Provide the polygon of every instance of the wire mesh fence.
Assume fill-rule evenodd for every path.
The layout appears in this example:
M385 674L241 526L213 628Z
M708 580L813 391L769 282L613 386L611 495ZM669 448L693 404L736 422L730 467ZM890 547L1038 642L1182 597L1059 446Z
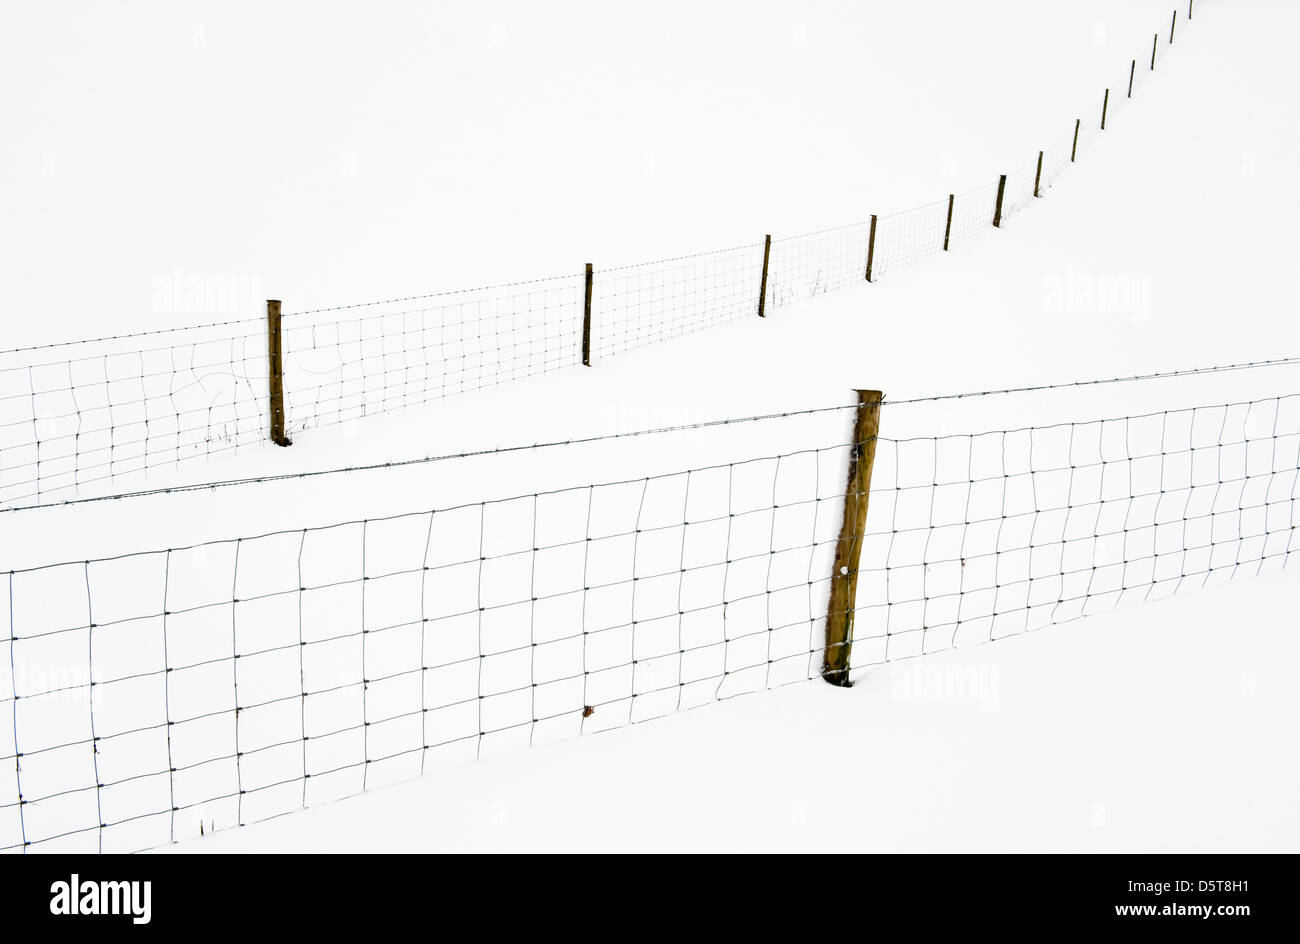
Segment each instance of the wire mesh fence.
M861 282L872 258L872 280L992 231L995 215L1009 220L1051 187L1101 131L1102 118L1125 106L1154 72L1173 38L1167 23L1147 54L1135 58L1073 125L1036 158L1008 174L1001 204L997 180L942 201L876 218L876 236L865 222L774 240L765 274L762 243L638 265L596 269L588 312L583 276L578 274L464 291L283 315L283 380L285 429L298 431L419 404L581 364L585 323L591 323L587 346L598 359L757 315L762 284L768 311ZM265 439L270 423L268 340L253 320L0 353L0 507L99 488L119 478ZM167 342L141 350L131 349L143 336L170 336ZM72 347L70 358L52 352Z
M575 276L434 296L413 307L409 302L353 309L345 320L299 322L291 317L284 328L285 403L290 429L301 430L411 406L555 371L579 363L582 319L582 278Z
M1010 219L1030 204L1036 195L1036 186L1041 194L1041 173L1038 160L1034 159L1007 175L1002 210L1002 222Z
M768 289L769 304L774 308L811 298L861 282L864 278L870 224L863 222L791 237L773 238L772 243Z
M880 439L859 579L853 663L856 668L1035 630L1127 604L1170 596L1182 589L1282 567L1296 548L1296 507L1300 469L1300 395L1045 426L941 436Z
M839 527L830 505L840 501L841 446L632 481L12 573L6 589L12 693L0 701L12 716L1 741L0 848L41 844L101 850L143 847L198 833L198 822L243 823L496 750L623 724L815 673L819 593L828 578L820 553Z
M594 275L592 303L592 350L599 356L609 356L756 315L763 265L764 244L760 243L673 260L599 270Z
M877 218L876 250L872 255L872 280L885 276L892 269L912 264L926 257L943 251L947 235L949 202L944 200L915 209Z
M0 612L7 616L0 690L0 849L135 850L257 820L483 755L610 728L819 675L824 657L828 597L845 504L845 469L858 444L843 435L829 444L667 473L199 544L8 571L0 585ZM1296 545L1296 503L1300 496L1300 394L962 433L916 419L903 404L885 405L858 568L850 667L858 674L871 665L1030 631L1126 604L1284 566Z
M954 196L949 242L950 248L956 248L992 230L992 222L996 213L998 186L996 182Z
M1100 132L1100 126L1103 110L1103 101L1099 100L1078 119L1079 125L1078 140L1076 150L1076 156L1082 153L1095 139Z
M9 505L112 481L116 477L236 448L265 438L268 382L265 335L258 333L221 336L200 329L179 333L184 340L143 350L122 350L114 344L74 346L70 356L0 367L0 504Z

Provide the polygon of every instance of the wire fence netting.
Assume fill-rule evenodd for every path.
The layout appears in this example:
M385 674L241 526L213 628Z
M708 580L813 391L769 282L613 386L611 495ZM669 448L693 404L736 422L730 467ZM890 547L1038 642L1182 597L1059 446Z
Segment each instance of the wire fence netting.
M195 457L206 457L265 439L268 392L266 336L260 333L221 337L201 330L187 333L185 342L142 350L124 350L111 341L92 353L74 350L71 357L43 359L11 366L0 361L0 505L10 505L105 484L123 475L143 472Z
M118 479L266 440L270 425L268 342L258 319L0 352L0 506L19 505L51 496L93 493ZM420 297L284 314L282 337L285 426L290 434L545 374L582 363L585 276L578 274ZM591 302L591 353L598 359L756 316L763 279L763 243L655 262L595 270ZM766 311L865 281L870 255L873 280L993 230L999 188L995 181L922 207L878 217L874 246L867 221L772 241L767 276ZM1000 213L1006 221L1048 190L1101 130L1101 121L1128 103L1149 78L1171 43L1168 28L1154 39L1155 53L1133 59L1098 101L1042 153L1041 173L1036 159L1008 174ZM132 349L146 335L159 338L157 346Z
M763 242L730 249L705 253L681 259L599 270L594 275L592 303L592 349L597 356L610 356L756 315L758 308L760 283L763 264Z
M1297 545L1295 532L1300 462L1300 396L1290 396L1097 420L958 435L880 439L859 577L853 662L855 667L1006 637L1136 602L1163 598L1186 588L1281 567Z
M233 539L8 571L0 585L6 689L0 687L0 848L133 850L257 820L491 753L601 730L820 674L833 563L841 533L851 434L820 445L655 475ZM1284 566L1294 548L1300 462L1300 394L1115 416L961 432L916 417L907 404L885 405L861 543L851 659L853 669L1029 631L1109 609Z
M820 675L829 595L844 516L846 466L856 450L846 407L836 432L783 451L738 448L723 461L677 460L691 468L515 495L474 500L291 530L0 570L0 849L131 851L262 819L495 752L623 725ZM1300 460L1300 395L1291 394L1079 420L986 426L918 421L914 403L885 404L864 531L853 611L852 669L1034 630L1113 608L1284 566L1294 548ZM58 345L0 352L0 507L19 508L267 440L270 408L267 334L258 319ZM283 316L286 428L296 432L408 407L581 364L587 283L575 275ZM865 281L869 261L873 280L991 231L998 206L1007 221L1044 193L1142 87L1169 46L1165 35L1037 157L996 181L899 214L858 223L771 241L765 302L768 311ZM603 358L757 315L765 259L762 242L652 263L594 270L590 300L592 354Z
M883 277L892 269L912 264L944 250L947 230L949 202L944 200L915 209L877 218L876 250L872 255L872 280Z
M792 237L774 238L772 242L768 288L770 304L775 308L811 298L861 282L864 278L870 225L866 222L837 227Z
M435 296L417 305L406 302L361 308L342 320L301 322L290 316L283 327L285 403L289 429L298 431L385 412L544 374L579 363L584 290L582 276L552 278L530 283Z
M990 184L962 193L954 195L949 241L949 248L955 248L991 231L997 205L998 185L996 181Z

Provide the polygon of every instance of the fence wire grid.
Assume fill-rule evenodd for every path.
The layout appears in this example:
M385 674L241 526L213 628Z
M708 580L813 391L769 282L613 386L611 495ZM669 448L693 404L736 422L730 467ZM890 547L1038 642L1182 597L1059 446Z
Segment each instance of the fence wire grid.
M0 507L92 489L119 478L267 439L270 426L268 345L253 320L0 352ZM294 432L420 404L581 364L585 293L584 274L283 315L285 429ZM657 262L596 270L592 290L592 354L599 359L757 315L764 245L756 244ZM766 311L862 282L872 254L872 280L992 231L999 187L996 179L985 185L918 208L879 217L873 249L868 221L772 241L767 275ZM1100 132L1104 106L1107 123L1145 85L1174 39L1167 26L1147 52L1130 61L1103 94L1080 115L1043 154L1008 174L1002 204L1003 221L1016 215L1050 188ZM127 347L144 336L172 337L175 343L136 351Z
M398 306L399 310L355 315L338 321L297 324L291 318L283 327L287 427L297 431L390 411L543 374L580 363L584 280L578 276L546 279L518 285L435 296L417 307Z
M118 477L221 452L264 440L267 433L268 375L266 337L261 333L227 337L204 337L145 350L107 351L0 368L0 505L12 505L110 482Z
M0 850L135 850L266 818L495 752L566 738L814 677L822 667L830 582L843 521L845 471L857 444L848 437L825 446L659 475L290 531L9 571L2 585L8 691L0 690ZM1285 566L1294 548L1300 473L1300 394L1050 425L924 436L884 406L865 529L848 537L861 542L850 665L857 674L872 665L1026 632L1135 602Z

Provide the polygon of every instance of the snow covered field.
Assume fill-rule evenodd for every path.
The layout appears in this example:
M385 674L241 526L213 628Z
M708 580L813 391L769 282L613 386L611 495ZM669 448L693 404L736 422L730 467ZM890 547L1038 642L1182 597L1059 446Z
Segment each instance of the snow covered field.
M148 27L183 39L154 51L153 69L184 69L185 83L148 85L141 93L175 122L154 139L177 151L162 169L89 148L85 121L54 131L16 113L9 180L31 177L34 155L68 154L40 184L15 188L11 213L62 243L7 239L26 276L4 287L6 309L43 315L5 323L12 345L256 314L261 297L283 294L288 310L580 268L572 260L652 258L846 222L986 186L1058 140L1168 24L1165 5L1093 2L1052 10L1009 2L992 18L952 3L818 7L795 20L778 8L660 9L675 70L646 26L584 10L576 33L521 9L396 31L410 54L387 53L380 82L355 63L377 53L340 18L308 17L296 56L353 65L327 74L357 118L286 106L324 100L282 53L271 68L280 107L221 115L251 141L273 114L297 132L271 153L252 145L222 169L221 198L195 196L193 127L211 121L217 77L270 51L245 10L166 15ZM960 250L746 321L510 385L296 434L290 450L256 446L113 483L113 490L296 471L851 403L851 387L886 391L878 488L900 487L909 472L938 481L945 461L894 441L1116 418L1087 443L1093 461L1118 461L1164 453L1169 427L1133 431L1127 417L1258 400L1260 405L1187 415L1186 446L1214 456L1218 482L1263 468L1265 508L1247 525L1245 492L1210 497L1210 542L1223 512L1256 544L1226 546L1233 564L1287 553L1295 475L1284 475L1298 434L1293 366L1018 396L906 405L914 397L1289 356L1298 332L1282 308L1277 278L1295 252L1296 82L1280 39L1298 15L1281 4L1202 4L1139 90L1044 198ZM969 651L964 642L1004 634L994 620L927 636L926 657L866 671L850 693L808 683L566 745L519 752L504 738L499 757L199 843L198 850L250 848L1293 848L1297 845L1295 745L1283 722L1297 707L1283 677L1295 583L1276 574ZM650 476L828 446L826 467L800 471L794 493L824 512L790 525L833 541L847 411L777 421L235 488L14 513L1 519L6 569L160 549ZM56 568L49 587L20 586L11 597L24 626L85 622L82 593L152 618L166 554L119 572ZM105 174L129 181L156 223L108 246L56 224L59 213L113 218ZM159 310L174 270L246 276L249 296L227 309ZM166 712L232 714L228 654L217 678L162 697ZM179 839L247 817L241 800L187 803L168 826ZM84 751L44 770L51 783L87 777L86 764L143 763ZM1097 551L1099 524L1088 524L1088 566L1127 570L1128 536ZM245 596L224 556L185 564L228 596ZM821 827L832 788L864 811L831 839ZM716 513L750 490L779 491L781 470L764 467L758 481L703 498ZM410 772L368 770L307 798L327 800ZM1151 507L1153 569L1190 543L1154 528L1170 511ZM369 537L314 552L345 580ZM1036 468L1071 466L1074 445L1039 434ZM420 121L407 120L408 89L456 81L456 96L431 94ZM243 719L247 740L308 724L296 717ZM46 81L47 107L86 108L86 90ZM266 541L251 570L268 581L293 553ZM88 810L26 808L48 836ZM875 498L867 532L896 536L922 508L881 520ZM599 706L584 731L640 717L625 703ZM132 780L110 802L157 811L156 796ZM159 626L141 621L125 663L158 646ZM230 647L231 607L196 639ZM804 573L828 573L825 543L797 562ZM71 670L89 641L81 632L70 652L40 658ZM778 526L769 507L765 532L739 539L766 553ZM446 546L462 548L489 532L455 524ZM298 630L298 620L266 613L243 626ZM93 270L75 281L55 274L68 256ZM333 663L343 685L370 649ZM154 724L158 693L126 705ZM200 750L232 733L224 727L190 734ZM153 844L156 824L121 839L127 848ZM379 542L398 559L419 533ZM598 40L605 58L584 69L573 64ZM83 723L85 700L66 706L68 731ZM31 48L5 67L31 78ZM508 516L512 541L538 511ZM808 639L813 588L798 591ZM302 772L304 747L294 740L289 774ZM211 103L206 111L175 107L187 94ZM259 684L256 669L235 676L244 691ZM95 677L112 651L99 635ZM1026 507L1056 508L1049 488ZM423 36L445 54L417 56ZM885 655L860 643L863 666ZM563 636L566 622L529 620ZM179 696L217 700L182 710ZM67 841L95 848L95 830ZM131 749L156 761L159 745Z
M1297 792L1292 745L1279 720L1293 715L1297 702L1287 666L1297 654L1296 634L1283 631L1299 587L1290 576L1241 584L1098 617L1028 637L881 667L847 691L810 683L731 701L603 735L499 758L166 849L187 852L295 849L306 851L556 850L749 851L1294 851Z

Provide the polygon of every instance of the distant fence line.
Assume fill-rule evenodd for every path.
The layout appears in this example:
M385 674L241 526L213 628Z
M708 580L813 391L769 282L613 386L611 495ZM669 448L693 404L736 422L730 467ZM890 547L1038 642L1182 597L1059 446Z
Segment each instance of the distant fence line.
M613 727L814 677L841 684L872 665L998 639L1235 577L1280 569L1299 548L1300 394L954 433L915 423L875 392L862 392L852 433L815 446L666 473L209 542L10 570L0 576L0 613L7 614L0 671L0 849L134 850L250 822L491 753Z
M283 423L283 442L298 431L384 412L558 370L593 361L749 317L863 281L877 281L896 269L954 248L1001 225L1049 189L1154 70L1175 32L1166 35L1155 34L1150 55L1134 59L1067 131L1027 163L985 186L917 208L835 228L672 259L493 287L286 314L268 320L281 327L269 345L267 323L254 319L0 352L0 359L22 357L23 363L0 367L0 507L101 486L118 478L276 438L272 426ZM282 356L282 371L272 371L272 348Z
M730 416L701 421L550 440L518 443L374 462L192 482L31 504L0 507L0 513L9 514L146 497L214 491L245 486L305 480L357 473L394 470L449 461L488 457L712 429L845 412L857 408L843 403L744 416ZM1015 387L951 392L891 400L892 406L940 403L1034 393L1056 392L1182 378L1202 377L1300 364L1300 357L1285 356L1273 358L1131 374L1031 384Z

